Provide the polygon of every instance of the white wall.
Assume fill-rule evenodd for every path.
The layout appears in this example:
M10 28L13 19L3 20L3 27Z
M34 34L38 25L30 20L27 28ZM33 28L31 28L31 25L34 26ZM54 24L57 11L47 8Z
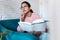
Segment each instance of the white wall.
M14 19L19 18L20 14L20 3L25 0L1 0L0 3L0 20L3 19ZM26 0L30 3L31 3L32 8L34 12L39 13L39 0L34 0L30 1L32 0Z
M20 11L20 5L22 1L26 1L24 0L18 0L20 1L16 0L1 0L0 3L0 20L3 19L12 19L19 18L20 14L21 9ZM33 7L31 7L35 13L39 14L41 17L41 18L46 19L48 19L47 14L47 3L48 5L47 0L31 0L33 1L29 0L25 0L28 1L31 5Z
M48 14L49 12L48 16L50 20L49 24L50 32L50 40L60 40L60 0L49 0L48 5Z
M0 2L0 18L2 19L7 19L18 18L19 16L20 11L19 10L19 1L11 0L3 0L1 1ZM1 18L1 17L2 17L3 18Z
M43 18L45 20L49 20L48 15L47 11L48 13L47 9L48 11L48 0L40 0L40 4L39 2L40 6L39 4L40 8L40 11L39 9L41 18Z

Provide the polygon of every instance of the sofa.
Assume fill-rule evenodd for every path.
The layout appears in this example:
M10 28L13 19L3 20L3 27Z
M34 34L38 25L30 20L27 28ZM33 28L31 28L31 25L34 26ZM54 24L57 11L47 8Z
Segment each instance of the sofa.
M3 36L2 40L36 40L36 37L34 35L26 33L21 32L17 32L17 30L19 19L11 19L7 20L0 20L0 33L2 33L6 30L8 30L8 34L4 37Z
M22 32L17 32L17 30L19 19L10 19L6 20L0 20L0 33L2 33L6 30L8 30L8 32L4 37L3 35L2 40L36 40L37 38L37 37L31 34ZM43 35L42 36L43 38ZM40 38L41 38L41 37L40 36Z

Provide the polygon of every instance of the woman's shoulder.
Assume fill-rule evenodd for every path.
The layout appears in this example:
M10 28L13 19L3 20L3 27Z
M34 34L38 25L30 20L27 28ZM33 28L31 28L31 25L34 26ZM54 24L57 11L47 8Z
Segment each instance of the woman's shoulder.
M32 15L38 16L40 15L36 13L32 13Z
M40 18L40 15L36 13L33 13L31 14L37 18Z

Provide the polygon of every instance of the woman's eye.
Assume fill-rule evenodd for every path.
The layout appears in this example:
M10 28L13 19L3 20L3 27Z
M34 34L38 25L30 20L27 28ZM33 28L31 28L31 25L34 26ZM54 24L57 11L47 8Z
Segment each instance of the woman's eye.
M24 8L27 7L29 6L23 6L25 7L21 7L22 10Z
M26 7L28 6L23 6Z

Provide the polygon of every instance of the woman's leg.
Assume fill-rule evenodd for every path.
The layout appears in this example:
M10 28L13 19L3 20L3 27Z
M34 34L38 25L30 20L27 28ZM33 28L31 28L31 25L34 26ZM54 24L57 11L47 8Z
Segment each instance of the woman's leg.
M32 34L37 37L37 40L40 40L39 35L40 37L41 33L40 31L38 32L33 31L28 33Z

